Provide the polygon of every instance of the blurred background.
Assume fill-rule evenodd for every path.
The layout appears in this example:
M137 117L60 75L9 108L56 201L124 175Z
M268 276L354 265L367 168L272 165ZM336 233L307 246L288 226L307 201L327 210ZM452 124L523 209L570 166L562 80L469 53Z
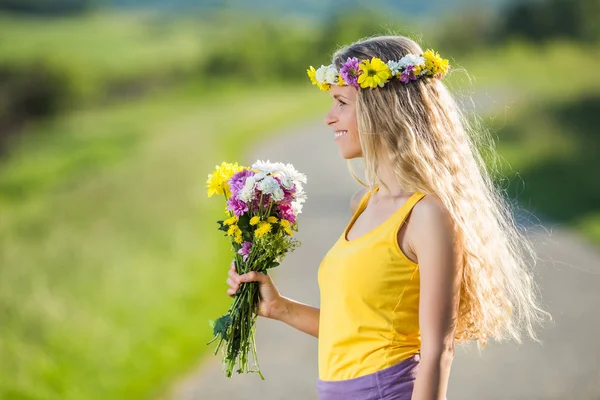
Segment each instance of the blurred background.
M228 245L215 228L223 203L206 199L205 176L221 161L244 161L248 147L305 121L322 119L331 101L311 86L304 70L310 65L328 64L333 50L366 35L401 33L439 51L455 67L447 82L476 111L497 142L502 159L497 179L518 202L538 217L554 221L575 232L585 242L600 247L600 75L600 0L373 1L171 0L0 0L0 399L151 399L163 395L181 375L212 353L206 343L212 335L207 323L228 309L224 278L229 260Z

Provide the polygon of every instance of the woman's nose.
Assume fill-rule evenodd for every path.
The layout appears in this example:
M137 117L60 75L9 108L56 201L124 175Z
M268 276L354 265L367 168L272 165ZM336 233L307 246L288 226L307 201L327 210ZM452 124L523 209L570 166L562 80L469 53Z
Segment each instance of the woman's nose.
M337 117L333 114L331 108L326 115L324 121L326 125L330 125L334 123L337 119Z

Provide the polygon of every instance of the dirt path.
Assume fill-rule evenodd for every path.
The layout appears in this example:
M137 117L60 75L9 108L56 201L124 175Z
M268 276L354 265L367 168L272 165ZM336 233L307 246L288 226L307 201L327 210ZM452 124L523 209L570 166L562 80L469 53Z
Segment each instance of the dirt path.
M546 306L554 316L554 322L541 333L542 345L530 342L518 346L511 344L490 344L481 355L472 347L458 347L452 371L449 399L517 400L554 399L600 400L600 252L558 226L531 226L529 230L541 258L537 273ZM349 198L359 187L348 174L345 162L339 157L332 133L319 121L284 133L268 144L252 151L246 162L259 158L290 162L308 176L307 192L308 200L300 220L302 247L290 255L273 276L283 295L314 305L320 304L316 274L321 259L340 234L350 217ZM262 371L267 380L261 381L257 375L245 376L237 375L228 380L221 371L218 357L208 357L197 371L182 380L173 391L172 400L316 400L317 358L317 340L280 323L261 319L258 323L257 343Z

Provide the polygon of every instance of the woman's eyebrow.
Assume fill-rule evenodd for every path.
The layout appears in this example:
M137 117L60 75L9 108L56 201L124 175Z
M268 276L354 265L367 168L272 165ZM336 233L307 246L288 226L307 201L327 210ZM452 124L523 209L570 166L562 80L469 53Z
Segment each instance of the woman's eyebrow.
M336 94L332 97L337 100L337 99L341 97L344 98L345 98L344 96L339 94Z

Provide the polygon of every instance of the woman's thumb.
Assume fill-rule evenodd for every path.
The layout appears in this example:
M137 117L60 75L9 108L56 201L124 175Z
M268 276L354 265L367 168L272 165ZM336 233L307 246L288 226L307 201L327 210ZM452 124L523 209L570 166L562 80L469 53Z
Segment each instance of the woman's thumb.
M265 283L266 281L267 276L264 274L260 273L256 271L252 271L247 273L240 276L241 281L244 282L251 282L256 281L260 283Z

